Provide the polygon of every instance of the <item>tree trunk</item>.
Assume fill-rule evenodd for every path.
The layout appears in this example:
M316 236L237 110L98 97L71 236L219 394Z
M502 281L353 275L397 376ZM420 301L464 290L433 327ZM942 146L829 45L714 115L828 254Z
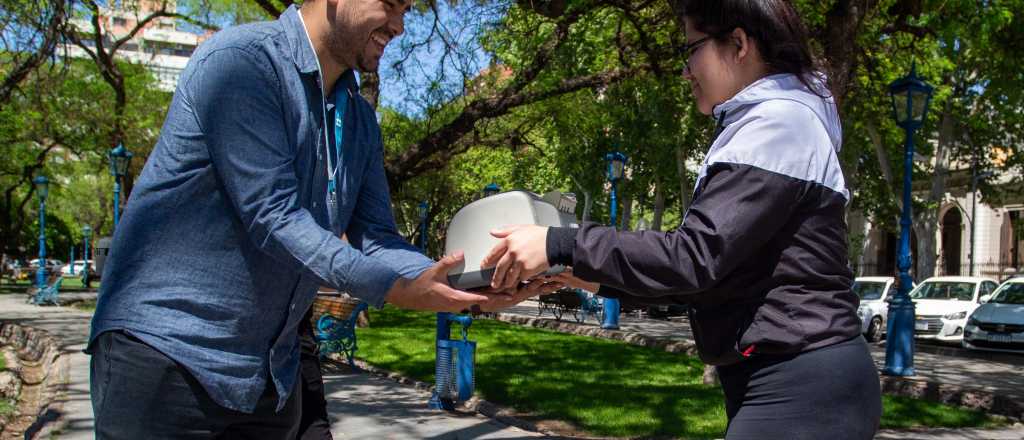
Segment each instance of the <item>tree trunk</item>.
M870 139L875 151L883 177L885 180L888 195L895 199L898 207L902 210L902 198L895 196L894 189L896 187L895 180L890 160L874 121L868 120L865 125Z
M655 201L651 230L658 231L662 230L663 215L665 208L665 199L661 184L656 182L655 191Z
M378 108L380 91L379 73L375 72L360 73L360 78L361 82L360 87L360 93L369 103L375 110Z
M935 150L935 168L931 178L931 186L927 200L928 208L915 219L918 243L917 250L917 271L915 275L919 281L935 275L938 255L937 236L941 206L946 190L947 165L945 156L953 139L953 129L952 100L947 100L940 121L939 137Z
M685 164L685 152L681 146L676 148L676 159L677 171L679 176L680 192L680 213L684 215L691 201L693 190L693 184L689 179Z
M632 196L623 196L625 197L620 197L622 205L622 213L620 221L621 230L626 231L631 230L630 224L632 215L633 201Z

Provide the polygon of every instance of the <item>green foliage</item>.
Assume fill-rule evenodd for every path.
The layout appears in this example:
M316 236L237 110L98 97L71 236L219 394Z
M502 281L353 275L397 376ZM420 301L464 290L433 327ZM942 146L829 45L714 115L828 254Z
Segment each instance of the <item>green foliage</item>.
M6 209L5 218L9 219L8 228L0 227L4 237L5 251L16 255L34 255L37 249L38 225L38 202L29 183L34 175L46 175L51 182L47 206L47 255L62 260L68 259L71 245L77 246L75 258L81 258L81 227L87 224L94 229L94 238L109 234L111 228L113 180L108 171L107 154L110 149L108 134L115 121L112 111L114 97L89 60L73 60L63 64L54 64L34 73L11 102L0 111L0 136L5 146L5 154L0 156L0 181L5 197L0 207ZM137 155L131 171L137 173L155 142L171 96L157 89L154 77L142 66L123 63L119 66L125 74L127 92L131 97L123 123L126 134L125 144Z

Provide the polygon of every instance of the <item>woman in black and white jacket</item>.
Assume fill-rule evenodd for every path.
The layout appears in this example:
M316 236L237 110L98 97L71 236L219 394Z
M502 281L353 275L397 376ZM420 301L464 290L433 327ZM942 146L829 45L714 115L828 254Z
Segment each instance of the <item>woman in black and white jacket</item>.
M849 197L837 157L842 137L836 106L811 57L804 28L789 2L781 0L684 1L688 59L685 74L700 111L716 118L716 136L700 168L693 200L679 229L669 232L644 231L624 232L590 223L577 229L516 226L492 233L502 239L483 264L496 266L492 287L509 288L557 264L572 266L572 274L561 275L561 281L625 301L690 304L690 322L702 360L717 367L725 394L729 425L726 439L871 439L877 429L882 408L878 375L860 331L857 296L851 291L852 275L847 263L847 232L844 213Z

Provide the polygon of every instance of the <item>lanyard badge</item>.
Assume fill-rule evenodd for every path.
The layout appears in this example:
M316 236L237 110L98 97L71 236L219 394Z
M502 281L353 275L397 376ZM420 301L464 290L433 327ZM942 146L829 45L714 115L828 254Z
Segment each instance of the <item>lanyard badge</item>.
M334 100L335 104L334 111L335 158L337 162L332 164L330 146L330 142L325 142L325 149L327 149L327 200L328 216L332 227L336 226L337 216L337 181L338 173L342 156L344 121L344 117L347 106L347 100L351 92L347 86L341 83L340 87L336 87L334 93Z
M343 85L339 88L336 88L334 92L335 103L334 112L335 113L334 122L335 156L337 163L332 164L329 141L326 143L327 153L328 185L328 194L332 197L336 197L337 187L336 182L341 159L343 143L344 117L347 104L348 95L350 94L349 88Z

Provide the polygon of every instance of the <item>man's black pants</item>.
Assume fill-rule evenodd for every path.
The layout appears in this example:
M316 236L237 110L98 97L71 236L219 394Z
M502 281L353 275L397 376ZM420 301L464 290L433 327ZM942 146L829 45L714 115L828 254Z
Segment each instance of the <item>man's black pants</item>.
M302 410L298 438L302 440L332 440L329 418L327 412L324 388L318 350L314 337L311 322L311 310L304 318L300 324L299 329L300 349L301 353L300 358L300 384L302 389L301 404Z
M304 387L296 386L281 412L275 411L278 396L273 385L268 384L253 413L249 414L225 408L213 401L195 378L180 365L141 341L121 331L111 331L99 335L94 342L90 375L92 404L94 409L96 438L101 440L176 439L270 439L293 440L299 428L302 392Z

